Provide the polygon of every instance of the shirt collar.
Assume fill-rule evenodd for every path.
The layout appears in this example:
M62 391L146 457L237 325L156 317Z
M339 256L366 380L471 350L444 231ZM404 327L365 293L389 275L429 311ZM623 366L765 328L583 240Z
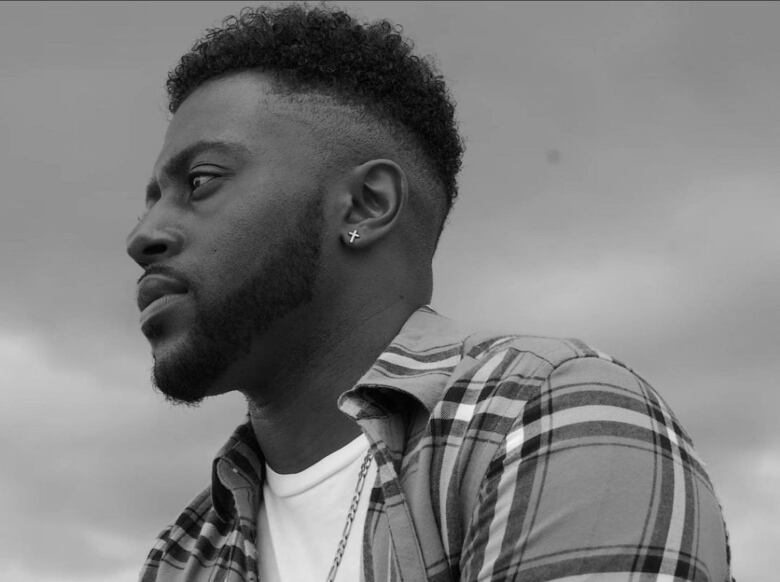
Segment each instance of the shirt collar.
M383 404L388 405L400 395L411 397L420 404L430 413L441 397L446 384L453 371L463 358L463 344L468 334L461 331L454 321L442 316L427 305L414 311L396 336L371 367L358 381L354 387L340 396L338 402L340 409L354 419L389 412Z
M403 405L403 401L411 398L430 412L440 399L447 382L453 371L463 358L463 345L467 334L462 332L453 321L438 314L428 304L414 311L396 336L370 368L353 387L338 398L338 405L342 411L356 420L368 417L384 416ZM212 503L218 514L226 521L231 513L231 491L247 481L258 490L264 478L264 459L247 414L247 421L238 427L214 459L212 474Z
M211 494L213 507L223 521L228 522L232 513L234 498L231 491L245 486L257 491L264 478L265 464L263 455L254 433L248 413L245 422L237 427L231 436L215 457L212 465Z

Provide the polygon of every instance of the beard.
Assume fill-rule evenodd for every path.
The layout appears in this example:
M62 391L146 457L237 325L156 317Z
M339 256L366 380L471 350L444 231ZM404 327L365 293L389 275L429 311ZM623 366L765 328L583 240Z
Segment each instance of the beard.
M257 272L237 289L222 297L215 305L198 309L193 324L180 348L175 352L155 360L152 372L152 383L170 403L196 406L209 394L211 389L236 360L249 354L255 337L264 333L277 321L301 306L311 302L318 268L323 225L321 196L317 193L306 205L290 235L279 244Z

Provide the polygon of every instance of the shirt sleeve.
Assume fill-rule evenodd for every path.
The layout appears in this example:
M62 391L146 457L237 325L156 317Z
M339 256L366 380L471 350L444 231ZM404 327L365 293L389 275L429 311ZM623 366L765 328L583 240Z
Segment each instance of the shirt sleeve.
M581 357L567 361L555 369L512 426L489 465L465 535L460 567L462 581L584 582L677 581L726 582L731 580L727 534L721 508L711 483L691 441L667 405L648 383L626 368L601 357Z

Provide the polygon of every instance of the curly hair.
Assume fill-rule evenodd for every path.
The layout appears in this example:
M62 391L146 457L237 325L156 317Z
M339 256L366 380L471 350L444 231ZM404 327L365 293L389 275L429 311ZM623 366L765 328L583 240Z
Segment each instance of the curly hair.
M286 88L296 93L320 93L333 97L343 103L362 107L381 120L402 127L425 156L446 196L444 218L448 214L457 195L457 175L460 169L463 147L455 119L454 103L441 76L429 60L412 54L413 43L401 36L402 28L384 20L362 25L346 12L328 8L293 4L278 8L267 7L245 8L237 15L224 18L222 27L209 29L169 74L166 85L171 113L175 112L190 93L206 81L230 72L257 70L270 73Z

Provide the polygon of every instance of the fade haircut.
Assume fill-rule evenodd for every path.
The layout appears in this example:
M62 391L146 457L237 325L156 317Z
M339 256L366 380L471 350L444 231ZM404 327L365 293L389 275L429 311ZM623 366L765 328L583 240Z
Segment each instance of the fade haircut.
M238 15L225 18L221 27L208 29L168 75L167 86L170 113L175 113L184 100L205 81L230 73L254 70L270 74L280 91L299 99L308 95L320 95L361 113L359 118L384 126L410 155L411 165L422 169L410 183L412 208L439 222L434 248L457 194L457 177L464 148L455 119L454 103L441 76L429 59L413 55L413 43L402 36L402 28L384 19L364 25L343 11L323 6L313 7L293 4L277 8L264 6L242 9ZM422 196L429 199L428 205L421 201ZM425 194L414 190L434 190Z

